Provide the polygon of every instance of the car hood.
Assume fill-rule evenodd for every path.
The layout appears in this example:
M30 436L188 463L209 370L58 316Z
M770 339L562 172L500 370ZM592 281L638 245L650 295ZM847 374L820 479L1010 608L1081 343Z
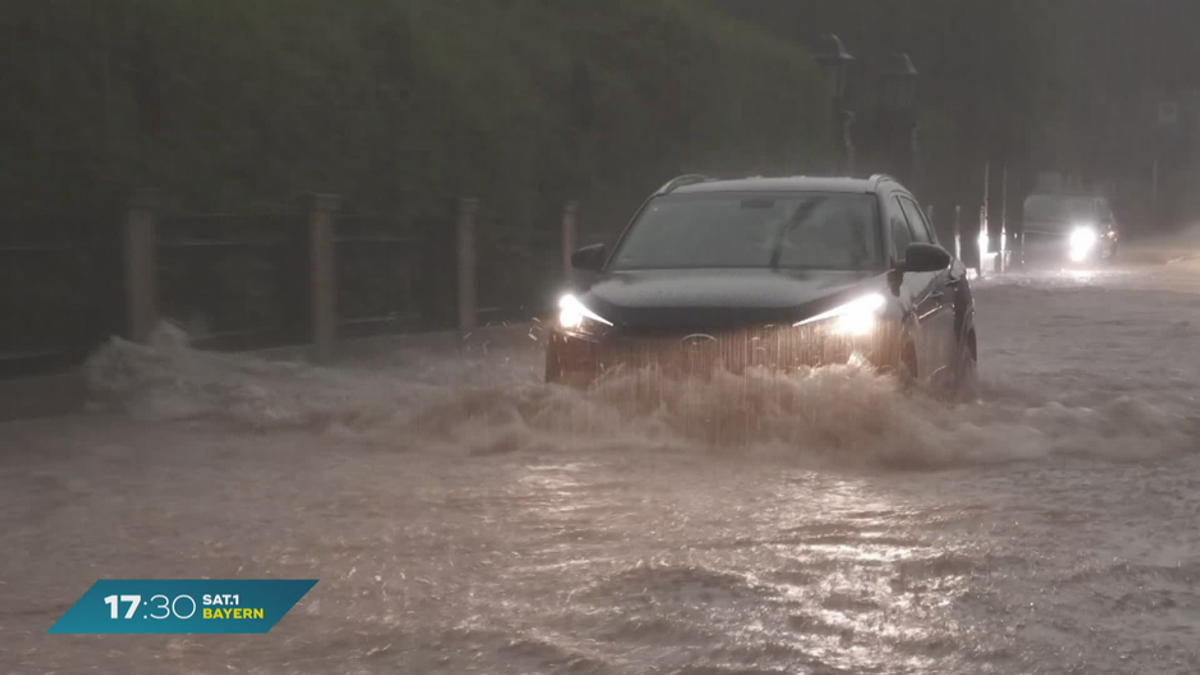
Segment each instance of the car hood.
M650 328L727 327L746 324L797 321L830 308L859 294L887 287L881 271L796 271L695 269L691 270L645 270L613 272L600 277L580 296L584 304L619 327Z

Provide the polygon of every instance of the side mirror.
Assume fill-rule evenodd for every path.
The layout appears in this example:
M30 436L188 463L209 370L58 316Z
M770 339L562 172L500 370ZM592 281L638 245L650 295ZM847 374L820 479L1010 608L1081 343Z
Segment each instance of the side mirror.
M606 258L607 249L605 244L592 244L578 249L571 254L571 264L574 269L589 272L598 272L604 265Z
M936 272L949 268L952 263L952 259L950 253L941 247L936 245L923 243L910 243L905 250L905 258L903 264L903 271L908 272L921 273Z

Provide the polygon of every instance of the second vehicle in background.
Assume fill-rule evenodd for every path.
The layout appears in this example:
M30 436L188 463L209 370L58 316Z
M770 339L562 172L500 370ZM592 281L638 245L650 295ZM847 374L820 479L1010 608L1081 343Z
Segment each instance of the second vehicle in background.
M1118 226L1106 198L1083 194L1057 193L1033 193L1024 202L1023 243L1019 248L1020 261L1026 265L1082 265L1106 262L1115 257L1118 247L1119 237Z

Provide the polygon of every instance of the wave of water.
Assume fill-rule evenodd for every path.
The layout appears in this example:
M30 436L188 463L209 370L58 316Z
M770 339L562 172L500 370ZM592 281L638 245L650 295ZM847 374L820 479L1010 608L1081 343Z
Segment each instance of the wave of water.
M523 450L647 450L757 455L834 464L919 469L1073 455L1114 459L1138 459L1191 449L1200 420L1183 399L1150 401L1135 394L1098 398L1025 389L983 371L980 402L952 406L919 392L902 392L892 379L849 366L821 368L788 375L754 372L741 376L720 374L708 381L676 381L643 371L616 377L589 391L541 384L538 345L466 356L403 351L369 367L321 367L191 349L182 331L164 325L148 346L115 339L91 357L88 367L94 403L147 420L215 420L256 432L297 429L403 448L486 454Z

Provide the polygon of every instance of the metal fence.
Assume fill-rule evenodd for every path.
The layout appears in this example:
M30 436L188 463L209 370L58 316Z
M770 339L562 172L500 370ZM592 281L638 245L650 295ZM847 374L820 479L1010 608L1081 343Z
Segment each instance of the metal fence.
M555 303L555 291L564 279L562 264L563 234L558 222L519 234L513 234L514 229L498 217L485 215L480 218L477 231L478 273L478 313L481 324L504 322L543 316Z
M159 313L184 328L194 346L209 349L242 349L305 343L310 340L308 309L308 243L300 213L272 214L213 214L161 217L157 227Z
M76 364L109 335L122 329L120 254L113 236L112 219L101 216L9 219L0 223L0 378L65 370Z
M541 317L552 310L565 280L569 248L602 241L611 245L614 237L578 232L578 203L568 202L557 222L549 216L535 227L479 211L476 200L459 200L456 212L404 218L338 211L336 197L318 196L308 208L271 213L163 214L161 201L153 191L140 191L124 215L0 221L0 378L70 370L111 336L148 341L158 320L165 319L183 327L194 348L236 350L312 344L317 358L328 358L337 339L473 327Z
M312 341L312 283L309 233L303 212L279 214L217 214L161 218L158 229L160 315L184 327L195 347L210 349L246 349L305 344ZM344 338L445 329L454 326L454 233L445 217L405 219L369 214L339 214L334 221L334 246L337 337Z
M338 336L349 338L375 335L448 329L454 326L456 311L455 301L454 230L447 216L429 216L414 218L342 214L335 222L336 291L338 314Z

